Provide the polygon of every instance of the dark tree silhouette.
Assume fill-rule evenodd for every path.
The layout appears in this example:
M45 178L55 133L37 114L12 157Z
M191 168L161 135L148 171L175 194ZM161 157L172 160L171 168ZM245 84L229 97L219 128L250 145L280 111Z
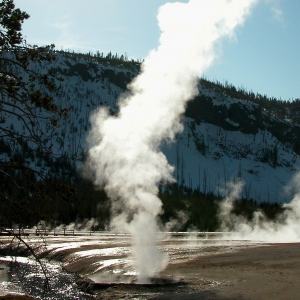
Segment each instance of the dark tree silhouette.
M1 202L0 213L0 226L8 226L14 223L20 224L28 222L37 211L37 203L45 198L47 190L44 179L44 175L41 171L37 171L32 166L35 157L51 156L51 148L49 144L51 137L44 132L41 125L56 127L62 117L67 117L68 110L55 104L53 97L59 92L56 83L61 79L50 71L46 72L43 66L56 59L54 51L54 44L40 47L35 45L28 45L21 32L23 22L29 18L28 14L15 7L13 0L3 0L0 4L0 149L8 155L0 160L0 198ZM24 158L25 154L33 158L31 164L26 163ZM31 62L39 63L40 68L33 68Z

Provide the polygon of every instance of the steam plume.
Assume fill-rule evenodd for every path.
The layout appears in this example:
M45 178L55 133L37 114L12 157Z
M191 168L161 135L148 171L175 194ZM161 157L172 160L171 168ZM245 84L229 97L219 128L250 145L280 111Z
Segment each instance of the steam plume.
M231 193L221 202L219 216L221 223L221 231L230 231L235 233L229 236L234 239L248 239L256 241L275 242L300 242L300 236L299 228L300 224L300 187L299 183L300 177L300 173L298 173L291 184L292 188L297 191L291 202L283 205L284 212L277 216L276 220L270 220L264 215L262 211L255 211L253 217L250 221L241 215L237 216L231 212L234 206L234 200L239 198L241 190L242 190L243 182L231 185Z
M157 217L162 211L162 205L158 196L158 183L162 181L173 181L172 173L174 168L168 164L166 157L160 150L162 142L173 140L176 133L182 131L183 127L180 122L180 117L184 113L186 102L197 94L198 75L203 73L211 64L215 57L218 44L224 36L233 36L235 27L242 24L251 7L257 0L191 0L187 3L167 3L159 9L158 21L161 32L160 43L157 49L150 52L142 66L142 72L128 87L130 95L122 98L119 102L120 111L116 117L109 116L108 111L103 108L97 110L91 117L92 129L88 137L89 151L88 167L92 170L94 177L94 183L98 186L104 186L107 193L111 200L114 217L112 225L131 232L133 236L133 244L136 267L140 281L145 281L166 266L166 258L156 247L156 235L158 230Z

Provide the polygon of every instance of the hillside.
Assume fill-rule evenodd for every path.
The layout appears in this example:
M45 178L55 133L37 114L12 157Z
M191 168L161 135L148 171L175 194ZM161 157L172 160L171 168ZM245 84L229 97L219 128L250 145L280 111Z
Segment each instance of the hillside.
M290 200L293 190L286 192L285 188L299 169L300 142L298 138L300 132L299 121L299 100L285 102L237 89L227 84L223 85L202 79L199 82L199 95L189 103L182 119L184 130L172 144L163 144L163 150L171 164L175 166L174 176L179 185L195 189L204 194L211 193L220 196L227 194L230 183L242 179L245 183L241 197L254 199L258 201L285 202ZM0 161L5 162L12 158L40 171L45 172L48 177L62 177L69 181L74 180L84 158L86 136L90 128L89 119L91 112L100 106L107 106L111 114L116 114L118 110L118 98L126 89L126 85L139 73L140 63L116 56L104 57L100 55L82 55L73 53L57 52L57 59L52 63L31 64L32 69L41 72L49 69L63 77L64 81L58 81L59 93L56 97L56 102L69 110L69 118L61 120L58 128L51 127L41 121L39 127L45 136L44 143L54 154L47 157L33 150L29 142L25 140L13 141L6 137L0 138ZM12 128L23 135L27 130L17 118L13 119L7 117L5 110L1 110L0 115L1 127Z

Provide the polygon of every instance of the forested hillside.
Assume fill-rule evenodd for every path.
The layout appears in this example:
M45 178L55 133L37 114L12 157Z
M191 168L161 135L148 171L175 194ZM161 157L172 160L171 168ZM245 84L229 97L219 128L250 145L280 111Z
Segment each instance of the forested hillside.
M217 230L217 201L229 192L229 184L241 180L245 183L240 197L245 203L239 206L240 212L248 213L258 206L263 207L272 217L280 208L277 203L289 201L293 192L285 193L285 187L298 171L300 147L299 136L300 100L283 101L237 88L227 83L211 82L202 78L199 82L199 95L189 102L182 120L184 131L178 135L173 143L161 145L165 154L171 164L175 166L174 177L178 182L174 185L160 187L165 214L161 217L164 222L168 222L173 218L178 218L178 211L184 211L187 219L180 228L196 227L202 230ZM0 163L3 172L16 179L19 185L9 184L8 176L1 175L1 189L6 198L15 202L15 207L25 208L20 203L27 202L22 222L32 227L41 219L49 221L53 226L61 223L80 222L85 219L96 218L100 229L107 228L110 211L110 205L104 192L95 190L91 182L83 176L82 169L86 151L85 139L90 129L89 117L96 108L102 106L108 107L110 114L117 114L119 96L126 91L127 86L140 71L141 61L128 60L125 55L82 54L58 51L52 51L53 59L40 63L31 61L29 68L34 72L44 74L49 73L54 76L54 82L57 88L53 94L54 103L65 113L52 124L49 124L49 113L42 107L31 108L35 116L40 116L38 123L26 118L24 123L23 106L8 106L6 97L2 98L0 116L1 131L0 142ZM19 220L12 218L14 214L2 206L2 224L8 227ZM29 81L29 76L13 65L7 65L7 72L13 72ZM19 187L30 182L32 193L22 195L21 202ZM9 52L0 54L3 59L14 59ZM27 168L25 172L11 168L12 164ZM53 183L50 188L45 181ZM33 143L38 139L40 144ZM35 140L27 137L34 136Z

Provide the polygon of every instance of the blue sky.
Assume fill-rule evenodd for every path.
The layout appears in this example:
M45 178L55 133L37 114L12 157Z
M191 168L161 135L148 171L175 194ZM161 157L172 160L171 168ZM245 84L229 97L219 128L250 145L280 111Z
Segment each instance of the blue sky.
M40 45L54 43L57 49L69 49L81 52L94 52L98 51L106 53L111 52L121 54L127 53L129 58L142 59L146 57L149 51L157 47L160 34L156 18L158 8L167 2L177 2L175 1L153 0L53 0L49 1L33 0L14 0L16 6L30 14L30 19L23 24L23 34L29 43ZM227 81L238 87L242 86L248 90L285 100L300 98L300 0L260 0L243 26L236 31L236 38L223 41L221 53L215 63L204 75L210 80ZM183 0L179 2L188 2L188 0Z

